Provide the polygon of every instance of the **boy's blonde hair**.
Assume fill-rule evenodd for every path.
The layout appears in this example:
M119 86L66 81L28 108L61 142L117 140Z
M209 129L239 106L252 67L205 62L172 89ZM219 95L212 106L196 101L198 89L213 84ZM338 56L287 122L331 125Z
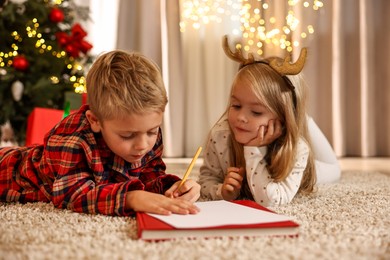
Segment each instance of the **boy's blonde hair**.
M120 118L128 114L137 113L141 114L146 112L157 111L164 112L166 105L168 101L166 91L159 68L154 62L141 54L134 52L127 52L119 50L115 50L101 55L96 59L86 77L87 93L88 103L92 112L96 115L99 120L104 120L116 118Z
M285 179L291 171L294 166L298 141L301 137L309 146L310 152L307 164L299 190L301 192L312 192L316 181L316 176L314 166L314 157L312 153L310 135L309 137L306 114L306 86L300 74L288 77L295 89L293 90L289 88L286 82L275 70L265 63L255 63L243 67L236 76L233 83L232 90L235 84L239 81L243 81L251 87L256 97L263 102L262 104L279 118L284 128L282 135L275 141L268 146L268 150L266 158L268 165L268 169L270 174L275 181L281 181ZM243 154L243 146L235 141L235 137L231 136L231 163L238 167L245 166L245 160ZM296 103L294 102L293 91L295 92L296 99ZM245 189L243 194L248 195ZM228 113L229 103L226 113Z

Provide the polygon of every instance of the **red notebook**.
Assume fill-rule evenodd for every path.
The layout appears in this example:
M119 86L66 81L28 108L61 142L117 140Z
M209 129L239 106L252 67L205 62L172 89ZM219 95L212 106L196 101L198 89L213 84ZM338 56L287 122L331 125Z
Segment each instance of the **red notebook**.
M184 216L174 214L166 218L166 216L153 216L143 212L137 212L138 239L147 240L164 240L180 238L204 238L221 237L225 236L232 237L240 236L247 237L270 235L281 236L298 236L299 224L295 222L286 216L280 215L250 200L238 200L226 203L233 203L231 204L223 203L223 210L235 210L230 214L223 213L219 208L219 201L213 202L198 202L197 205L202 207L202 203L209 203L207 207L212 206L211 210L215 210L214 214L208 210L201 211L202 215L196 216L189 215ZM240 214L245 212L247 215L247 209L255 218L264 214L266 218L251 219L250 224L231 221L229 225L225 220L236 214L236 218L244 219L248 216L242 217ZM205 220L194 223L186 223L186 216L189 216L188 222L191 222L192 217L203 219ZM178 223L176 222L169 224L172 217L181 219ZM216 214L222 214L226 217L215 219ZM246 206L237 208L235 204ZM165 220L162 220L155 217L160 217Z

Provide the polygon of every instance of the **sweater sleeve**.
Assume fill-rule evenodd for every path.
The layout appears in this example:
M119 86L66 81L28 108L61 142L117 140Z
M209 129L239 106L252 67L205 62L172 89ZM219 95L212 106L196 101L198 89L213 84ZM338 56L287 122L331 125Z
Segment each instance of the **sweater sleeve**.
M256 202L265 206L271 206L285 204L290 202L298 192L300 184L307 162L309 154L309 149L304 141L300 140L298 144L297 154L295 158L295 163L293 168L287 177L287 178L282 181L276 182L272 179L267 169L264 158L267 152L266 147L250 147L248 146L244 147L244 152L246 163L246 171L248 184L254 199Z
M129 215L133 214L132 210L125 210L125 204L126 193L131 190L144 190L144 184L138 178L134 177L127 179L126 181L114 183L108 181L110 173L106 171L91 171L85 158L83 158L82 153L76 152L77 148L73 147L71 153L65 155L64 151L60 157L63 157L57 162L53 162L53 154L49 162L53 164L52 166L56 173L56 176L53 184L52 199L54 206L61 208L66 208L76 212L92 214L117 215Z
M170 188L174 183L180 180L178 176L165 173L166 168L165 164L160 156L156 156L153 160L149 161L142 169L142 173L141 173L139 178L145 185L145 190L151 192L155 193L164 194L166 190Z
M93 214L116 215L128 215L133 213L125 210L125 203L126 193L130 190L141 190L145 187L139 180L135 179L120 183L110 183L98 185L95 183L88 172L70 171L66 174L59 176L56 179L53 186L53 192L52 201L54 205L59 208L66 208L76 212Z
M229 141L230 135L228 126L227 121L223 121L221 124L217 124L211 131L210 135L203 153L203 163L200 168L199 183L201 186L201 194L202 198L206 199L217 200L223 200L221 190L229 164Z
M105 156L101 153L109 151L99 149L94 141L92 133L88 134L81 134L77 132L71 135L63 135L57 134L51 135L47 142L44 152L46 159L45 164L54 175L51 200L56 208L65 208L77 212L92 214L117 215L132 215L134 212L125 208L126 202L126 193L131 190L142 190L146 187L137 176L128 176L123 172L119 172L111 167L106 165L101 159Z
M223 170L219 162L217 154L217 150L212 141L207 144L203 154L203 163L200 169L200 173L198 182L201 186L201 194L202 198L214 200L221 200L222 198L221 190L225 175Z

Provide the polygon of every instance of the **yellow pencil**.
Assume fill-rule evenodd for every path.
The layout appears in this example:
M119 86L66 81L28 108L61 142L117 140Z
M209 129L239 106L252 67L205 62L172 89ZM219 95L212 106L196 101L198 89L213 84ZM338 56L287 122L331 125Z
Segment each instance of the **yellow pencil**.
M196 153L187 169L177 189L178 191L180 188L186 180L188 177L196 161L202 150L202 147L199 147Z

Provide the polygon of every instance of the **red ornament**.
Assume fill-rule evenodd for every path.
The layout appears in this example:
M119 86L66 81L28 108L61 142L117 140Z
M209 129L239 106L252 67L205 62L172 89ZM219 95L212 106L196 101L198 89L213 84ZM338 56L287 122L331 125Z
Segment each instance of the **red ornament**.
M29 63L27 59L23 56L15 56L13 59L13 66L16 70L23 71L27 70L29 66Z
M49 19L53 22L55 23L59 23L63 21L64 19L64 15L63 11L58 8L53 8L50 13L49 15Z

